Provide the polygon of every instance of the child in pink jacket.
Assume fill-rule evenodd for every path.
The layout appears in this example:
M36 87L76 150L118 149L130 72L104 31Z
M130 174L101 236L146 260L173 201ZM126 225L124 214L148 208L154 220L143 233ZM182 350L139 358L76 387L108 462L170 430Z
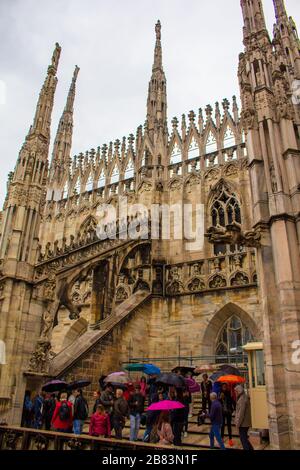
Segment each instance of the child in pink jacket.
M111 435L111 430L110 419L109 415L105 412L105 408L101 405L96 406L96 412L91 416L89 430L89 434L93 436L102 437L110 437Z

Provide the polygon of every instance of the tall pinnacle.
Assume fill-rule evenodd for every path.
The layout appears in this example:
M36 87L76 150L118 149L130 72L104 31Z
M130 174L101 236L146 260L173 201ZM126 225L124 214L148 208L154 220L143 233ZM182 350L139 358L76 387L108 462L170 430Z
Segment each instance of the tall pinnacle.
M273 0L275 12L276 18L277 19L284 17L287 19L287 14L284 2L284 0Z
M65 165L68 165L72 145L73 123L73 116L74 104L76 89L76 82L80 68L76 65L74 71L71 83L69 90L65 107L61 117L59 123L54 143L50 173L50 179L52 179L57 175L59 180Z
M154 57L153 70L158 69L162 69L162 55L161 36L161 24L159 20L158 20L155 26L156 38Z
M158 133L159 129L163 129L164 134L167 132L167 105L166 82L166 78L163 70L162 61L161 31L161 22L158 20L155 26L156 39L154 55L154 61L152 69L152 75L149 84L147 106L147 126L150 138L153 138L154 133Z
M44 83L40 93L33 124L30 129L28 137L34 134L39 134L43 136L47 139L49 139L50 135L51 115L53 106L55 89L56 89L57 81L56 75L61 51L61 48L57 42L52 56L51 64L48 67L47 75Z

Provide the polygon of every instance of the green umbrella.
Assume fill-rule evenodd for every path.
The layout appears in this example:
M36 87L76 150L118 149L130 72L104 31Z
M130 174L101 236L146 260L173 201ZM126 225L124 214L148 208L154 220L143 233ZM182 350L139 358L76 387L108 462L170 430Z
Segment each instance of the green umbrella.
M124 367L126 370L131 371L143 371L145 366L144 364L134 363L130 364L129 364Z

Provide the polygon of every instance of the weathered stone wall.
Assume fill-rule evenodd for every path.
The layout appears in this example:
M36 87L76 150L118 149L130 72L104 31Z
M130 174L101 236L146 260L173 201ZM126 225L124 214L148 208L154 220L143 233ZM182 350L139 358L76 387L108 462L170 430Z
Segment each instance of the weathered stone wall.
M251 287L215 292L203 295L190 295L169 299L153 298L141 307L127 320L119 326L115 327L112 332L104 338L65 372L64 376L70 380L83 378L87 378L92 381L92 385L88 388L87 396L92 401L92 392L98 388L98 380L101 375L120 370L123 362L127 362L131 358L142 358L154 360L162 369L169 370L176 365L176 359L168 361L157 358L178 357L179 336L180 338L180 355L188 357L193 356L214 356L218 334L224 323L231 315L236 314L250 330L255 338L261 338L261 311L256 288ZM82 341L79 337L76 341Z

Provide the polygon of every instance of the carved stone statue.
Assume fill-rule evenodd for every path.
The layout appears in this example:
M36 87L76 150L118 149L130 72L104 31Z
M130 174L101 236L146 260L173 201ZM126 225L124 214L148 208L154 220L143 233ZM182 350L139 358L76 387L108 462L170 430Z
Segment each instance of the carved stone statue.
M43 314L42 321L42 326L41 331L40 338L44 340L49 340L49 336L53 323L53 315L50 309L46 309Z

